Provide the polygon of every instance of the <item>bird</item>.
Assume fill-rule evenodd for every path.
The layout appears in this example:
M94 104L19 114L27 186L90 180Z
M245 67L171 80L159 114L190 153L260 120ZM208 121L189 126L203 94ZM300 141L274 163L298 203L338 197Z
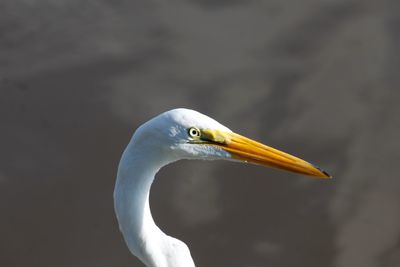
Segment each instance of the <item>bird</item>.
M148 267L194 267L195 265L188 247L185 243L164 233L155 223L151 213L149 201L150 189L157 173L164 166L182 159L225 160L250 163L277 168L297 173L326 179L331 178L329 174L316 166L301 159L236 133L213 119L199 112L184 108L177 108L165 112L149 120L137 128L123 153L118 166L117 175L114 191L114 207L120 230L127 246L132 254Z

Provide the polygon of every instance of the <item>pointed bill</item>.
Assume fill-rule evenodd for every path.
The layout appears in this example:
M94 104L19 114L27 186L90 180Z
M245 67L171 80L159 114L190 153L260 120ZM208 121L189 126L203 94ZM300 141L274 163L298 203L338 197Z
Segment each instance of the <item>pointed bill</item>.
M217 146L230 153L234 159L242 161L275 168L282 169L289 171L316 177L323 178L332 178L328 173L319 168L314 165L294 156L268 146L248 138L235 133L229 133L206 129L207 130L202 130L202 134L201 139L205 141L210 145Z

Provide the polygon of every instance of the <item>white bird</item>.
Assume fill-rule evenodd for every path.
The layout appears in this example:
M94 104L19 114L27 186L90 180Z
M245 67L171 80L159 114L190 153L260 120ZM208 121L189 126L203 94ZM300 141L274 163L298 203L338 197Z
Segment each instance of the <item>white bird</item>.
M206 159L214 160L221 159L247 162L284 169L290 171L322 178L330 178L330 175L310 163L237 134L213 119L195 111L181 108L165 112L143 124L134 133L120 160L114 193L114 200L115 210L121 232L130 251L148 267L195 267L194 263L187 245L181 241L165 234L155 223L152 217L149 204L149 194L152 183L156 174L163 166L181 159Z

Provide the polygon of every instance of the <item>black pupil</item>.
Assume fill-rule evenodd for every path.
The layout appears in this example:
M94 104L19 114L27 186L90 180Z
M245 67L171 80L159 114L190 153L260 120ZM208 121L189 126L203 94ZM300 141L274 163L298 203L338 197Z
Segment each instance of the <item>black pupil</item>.
M191 132L192 136L197 136L198 134L197 130L196 129L192 129Z

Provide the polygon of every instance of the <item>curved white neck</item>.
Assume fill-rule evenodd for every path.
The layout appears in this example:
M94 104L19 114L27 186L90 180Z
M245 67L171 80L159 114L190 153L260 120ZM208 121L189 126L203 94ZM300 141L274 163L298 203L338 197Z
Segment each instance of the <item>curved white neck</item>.
M155 149L153 150L131 142L124 152L119 165L116 184L114 192L115 210L121 232L130 251L149 267L194 267L193 259L187 246L179 240L164 234L155 224L150 211L149 200L150 189L155 176L161 167L175 161L170 154L166 155Z
M152 217L149 205L149 196L152 183L156 174L162 166L168 164L168 162L163 162L160 155L156 153L145 153L141 150L136 153L134 144L130 144L125 151L122 157L118 170L117 179L114 193L115 209L120 229L131 252L149 266L155 266L148 254L153 250L154 244L158 244L165 238L165 234L156 226Z

